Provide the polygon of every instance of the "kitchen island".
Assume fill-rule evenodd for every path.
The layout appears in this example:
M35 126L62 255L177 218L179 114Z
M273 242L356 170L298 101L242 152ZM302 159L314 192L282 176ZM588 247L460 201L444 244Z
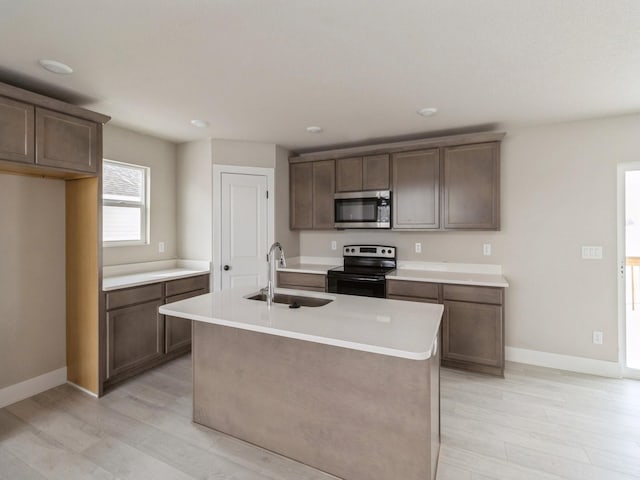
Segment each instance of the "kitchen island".
M319 307L290 308L285 304L274 303L269 309L265 302L245 298L256 292L254 288L235 288L161 306L160 313L194 320L193 345L194 421L348 480L435 479L439 447L439 374L438 333L443 309L441 305L277 289L276 292L332 299L329 304Z

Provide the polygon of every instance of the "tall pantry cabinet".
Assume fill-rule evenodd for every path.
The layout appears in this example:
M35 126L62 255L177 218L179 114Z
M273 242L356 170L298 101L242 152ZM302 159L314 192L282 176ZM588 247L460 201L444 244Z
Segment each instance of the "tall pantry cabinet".
M100 360L103 356L100 344L101 328L100 313L103 308L100 292L102 279L101 214L102 127L110 117L0 82L0 174L7 173L61 179L65 180L66 290L66 348L67 380L97 395L102 393L101 379L104 374Z

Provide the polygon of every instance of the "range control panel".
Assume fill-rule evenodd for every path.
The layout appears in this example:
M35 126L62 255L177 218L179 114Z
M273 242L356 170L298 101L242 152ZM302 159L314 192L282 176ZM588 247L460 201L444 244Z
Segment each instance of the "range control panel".
M348 256L369 257L394 258L396 257L396 248L392 246L361 245L348 245L343 247L343 256L348 257Z

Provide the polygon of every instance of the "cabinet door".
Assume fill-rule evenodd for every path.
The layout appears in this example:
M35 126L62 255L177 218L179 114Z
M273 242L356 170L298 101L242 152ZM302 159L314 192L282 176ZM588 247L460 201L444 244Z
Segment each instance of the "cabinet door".
M478 229L495 230L499 228L499 142L445 148L443 158L443 186L444 190L443 209L443 221L445 229Z
M393 199L393 228L400 229L438 229L440 225L439 216L439 201L440 165L438 149L434 149L394 154L392 159Z
M362 191L363 187L363 161L362 157L357 157L355 158L345 158L336 160L336 191L339 192Z
M181 350L188 352L191 346L191 341L192 321L187 319L169 316L165 316L165 353L172 353ZM207 293L207 289L203 289L166 298L166 303L170 303L175 302Z
M51 111L41 108L36 108L36 163L40 165L54 167L83 172L96 173L98 161L98 137L99 131L96 123L61 113Z
M155 360L163 355L163 342L164 321L163 316L159 314L158 309L162 304L162 300L157 300L107 312L107 346L108 350L107 369L107 379L126 371L143 365L147 362Z
M468 362L476 364L498 367L503 367L503 306L451 301L444 301L443 332L443 345L442 356L443 360L451 360Z
M313 228L313 163L299 163L290 165L290 229L309 229Z
M363 190L389 190L390 186L390 168L389 155L385 154L384 155L366 156L363 158L362 171L362 176Z
M313 229L335 229L334 214L335 172L335 160L312 162L313 168Z
M35 145L34 132L34 114L35 108L31 105L3 97L0 97L0 159L33 164L35 162L34 149Z

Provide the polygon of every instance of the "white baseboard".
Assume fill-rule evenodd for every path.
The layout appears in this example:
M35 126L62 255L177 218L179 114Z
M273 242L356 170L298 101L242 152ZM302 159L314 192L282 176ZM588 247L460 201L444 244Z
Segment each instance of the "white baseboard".
M91 396L95 398L99 398L97 394L91 391L72 382L68 381L66 383L71 386L81 391L86 394Z
M623 376L619 362L613 362L545 352L511 347L505 347L505 354L506 360L514 362L539 366L569 371L608 377L619 378Z
M0 409L6 406L25 399L55 387L66 383L67 379L67 367L61 368L16 384L0 389Z

